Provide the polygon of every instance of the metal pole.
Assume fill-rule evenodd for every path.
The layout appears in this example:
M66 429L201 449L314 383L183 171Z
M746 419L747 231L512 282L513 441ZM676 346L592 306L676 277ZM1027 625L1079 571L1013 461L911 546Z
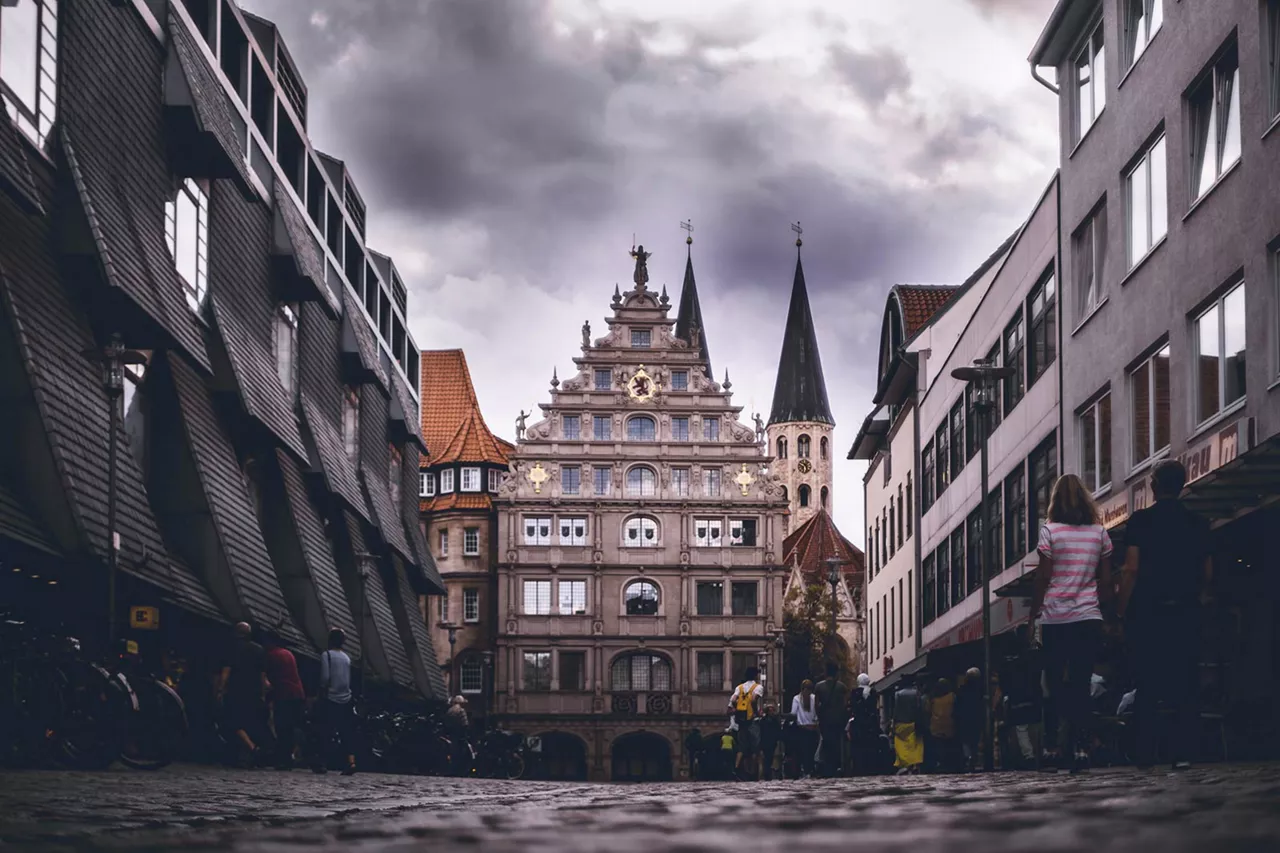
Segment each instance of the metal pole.
M119 405L123 390L115 380L120 370L118 355L119 341L114 339L108 349L109 356L107 391L110 410L109 417L108 478L107 529L108 566L108 654L114 654L117 635L117 576L119 553L116 526L118 433L119 427Z
M990 607L990 523L988 501L989 479L988 435L989 408L985 405L979 413L980 435L981 444L980 453L981 492L980 497L980 569L982 576L983 671L984 723L986 738L986 748L984 752L984 770L990 772L994 770L994 722L991 691L991 630ZM984 388L979 398L986 404L985 396L988 390Z

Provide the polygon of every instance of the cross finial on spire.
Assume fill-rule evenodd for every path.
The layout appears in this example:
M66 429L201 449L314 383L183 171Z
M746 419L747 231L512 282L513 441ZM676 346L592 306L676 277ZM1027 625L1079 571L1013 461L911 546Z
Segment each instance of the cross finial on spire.
M797 234L796 243L797 248L802 247L802 240L801 236L803 231L799 221L797 221L791 225L791 230Z
M687 232L686 243L690 247L693 241L692 234L694 229L691 220L685 220L680 223L680 227Z

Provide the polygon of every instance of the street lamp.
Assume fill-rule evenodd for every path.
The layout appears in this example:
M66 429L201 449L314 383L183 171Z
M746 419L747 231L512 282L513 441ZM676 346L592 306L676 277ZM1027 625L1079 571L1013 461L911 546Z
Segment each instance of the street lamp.
M840 567L846 562L833 555L825 560L828 568L827 580L831 587L832 601L830 619L830 629L833 643L837 628L837 614L839 607L837 589L840 579Z
M785 702L786 698L785 675L785 629L778 628L773 643L776 652L778 663L778 673L777 686L779 698L779 708L781 713L785 714L788 710Z
M360 552L355 555L359 563L358 570L358 577L360 585L359 619L357 625L360 648L360 698L364 699L367 695L366 680L366 661L368 653L366 643L366 612L368 608L367 591L367 585L369 570L369 564L374 562L377 558L375 554Z
M995 407L998 381L1016 376L1016 368L997 366L987 359L979 359L970 367L961 367L952 371L953 378L970 385L974 393L974 407L977 414L980 454L980 486L979 515L981 519L980 570L982 581L982 596L981 609L982 621L984 708L984 729L987 747L984 751L984 771L994 771L994 721L991 697L991 651L989 543L988 470L988 431L989 413Z
M458 625L448 622L439 622L438 627L447 630L450 649L449 668L449 674L450 694L455 695L460 694L460 686L457 680L457 672L455 656L455 650L457 635L459 629Z
M120 333L114 333L105 347L87 349L81 354L106 368L103 386L108 398L109 406L108 487L107 516L108 584L108 648L114 651L117 629L116 587L120 544L116 524L117 472L117 451L121 401L124 389L123 366L145 364L147 359L142 353L125 348Z
M485 670L485 700L484 704L486 719L490 717L493 701L494 672L493 674L494 654L492 650L484 650L482 654Z

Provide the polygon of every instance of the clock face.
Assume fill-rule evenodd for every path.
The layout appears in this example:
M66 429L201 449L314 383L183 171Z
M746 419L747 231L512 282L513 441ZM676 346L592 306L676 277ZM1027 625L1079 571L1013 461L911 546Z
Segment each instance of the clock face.
M629 379L626 387L631 398L637 401L643 402L652 399L656 391L656 386L653 380L641 366L636 374Z
M807 459L801 459L798 464L798 470L803 474L809 474L812 470L812 463Z

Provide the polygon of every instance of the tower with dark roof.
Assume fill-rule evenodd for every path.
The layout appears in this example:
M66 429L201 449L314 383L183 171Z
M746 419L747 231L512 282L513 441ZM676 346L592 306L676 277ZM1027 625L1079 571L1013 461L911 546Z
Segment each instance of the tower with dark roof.
M691 258L692 235L686 238L688 250L675 330L676 337L694 346L694 337L698 339L697 347L700 351L702 363L706 366L706 374L709 378L714 376L710 360L705 327L703 321Z
M789 310L785 328L768 427L770 447L776 458L775 469L781 476L791 508L790 530L796 530L813 516L819 508L832 512L832 434L835 424L830 408L800 254L802 239L796 238L797 258Z

